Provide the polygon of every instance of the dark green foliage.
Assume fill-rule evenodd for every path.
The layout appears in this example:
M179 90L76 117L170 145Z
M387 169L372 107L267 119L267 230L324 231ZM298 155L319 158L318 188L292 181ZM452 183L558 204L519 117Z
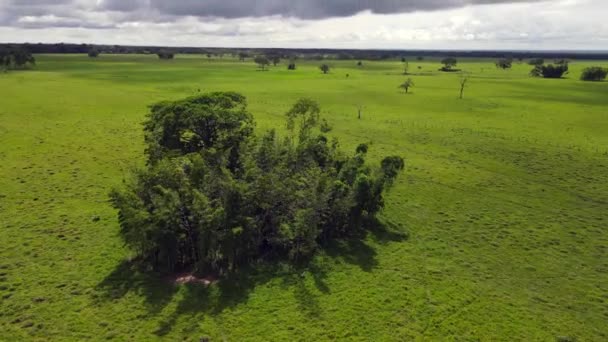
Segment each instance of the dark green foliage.
M272 62L273 66L275 66L280 63L281 59L281 56L278 54L271 54L268 56L268 60Z
M529 74L534 77L553 78L562 78L564 74L568 72L569 67L567 62L563 62L555 65L551 64L547 65L537 65Z
M586 81L600 81L605 80L608 75L608 70L607 68L597 67L589 67L584 69L581 75L581 80Z
M270 61L267 57L263 56L256 56L254 59L254 61L262 71L266 70L266 68L269 64L270 66Z
M544 59L542 58L537 58L529 60L528 64L531 65L536 66L543 65L544 63Z
M112 203L118 210L122 238L132 250L156 267L170 271L191 266L202 272L226 273L243 264L264 257L285 257L296 262L313 254L320 244L360 231L362 219L373 217L384 205L383 193L405 166L402 157L389 157L382 160L381 168L368 167L364 159L367 145L360 145L355 155L348 157L337 150L338 143L323 134L322 127L327 123L320 119L320 109L317 103L309 99L300 99L286 115L290 135L282 139L272 130L257 139L253 134L252 115L247 111L244 97L235 93L211 93L175 102L165 102L154 105L145 125L148 165L146 169L136 172L124 188L111 193Z
M159 58L160 59L167 60L174 59L174 54L173 52L165 51L159 51L157 54Z
M4 70L19 69L23 69L30 65L32 66L35 65L35 59L30 52L23 48L18 47L12 48L0 49L0 68Z
M404 81L405 82L401 84L397 87L403 89L405 89L404 90L406 94L409 93L409 89L415 85L412 79L410 78L408 78L408 79Z
M89 50L87 54L88 54L89 57L94 58L98 57L100 53L96 48L93 48Z
M326 64L323 64L318 68L325 74L329 73L330 70L330 66Z
M288 70L296 70L296 66L295 62L292 61L292 63L291 61L288 65Z
M502 58L498 60L497 60L495 64L497 68L504 69L502 70L511 69L513 60L511 59L513 58Z
M446 71L452 71L457 64L458 63L456 59L452 57L447 57L447 58L442 59L441 64L445 65L439 70Z

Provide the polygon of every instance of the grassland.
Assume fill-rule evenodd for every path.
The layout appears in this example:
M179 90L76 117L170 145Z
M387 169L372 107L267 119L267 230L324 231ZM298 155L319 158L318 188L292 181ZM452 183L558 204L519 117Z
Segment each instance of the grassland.
M377 341L552 341L561 336L586 341L608 341L608 84L577 81L582 67L604 63L573 62L567 79L552 80L528 78L529 65L517 64L509 71L497 70L489 60L462 60L459 66L472 74L463 100L458 99L458 75L438 72L438 61L409 62L415 86L407 96L396 88L404 80L400 62L367 62L359 69L354 61L332 62L332 74L322 75L315 63L300 62L296 71L288 72L284 64L259 73L251 63L182 56L173 61L160 61L151 56L102 56L95 60L82 56L39 56L35 70L0 74L0 341L147 340L195 340L206 335L213 341L317 341L332 340ZM199 91L232 90L246 94L260 130L283 127L283 114L298 97L307 96L319 101L344 149L351 150L360 142L372 142L371 156L395 153L407 158L407 170L389 194L382 219L402 232L372 234L363 240L344 241L323 252L308 269L295 271L285 269L245 272L239 277L207 288L191 285L175 286L129 267L129 254L120 241L115 213L108 203L108 191L120 183L128 170L143 162L142 122L150 103L192 95ZM364 105L362 120L357 120L357 105Z

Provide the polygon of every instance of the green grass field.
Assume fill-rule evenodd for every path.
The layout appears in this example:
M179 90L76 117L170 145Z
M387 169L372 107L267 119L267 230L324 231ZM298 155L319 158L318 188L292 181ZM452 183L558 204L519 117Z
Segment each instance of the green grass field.
M458 100L459 75L438 72L438 61L409 62L415 86L407 96L396 88L404 79L400 62L367 62L359 69L354 61L332 61L332 74L322 75L316 62L299 62L297 71L288 71L283 63L267 72L256 71L255 64L182 55L171 61L160 61L154 56L101 56L96 60L74 55L41 55L35 70L0 73L0 341L154 340L197 340L206 335L213 341L554 341L560 337L586 341L608 341L608 82L592 83L578 81L581 68L608 62L573 62L567 79L529 79L530 65L516 63L511 71L496 70L491 60L461 60L459 67L472 74L463 100ZM160 100L179 99L199 92L233 90L246 94L259 131L275 127L283 130L285 112L300 96L317 99L343 149L350 151L360 142L371 142L370 158L394 153L406 157L407 169L389 193L381 219L402 231L370 235L364 240L342 241L319 255L308 269L293 271L284 268L242 273L238 278L207 287L191 285L173 286L166 280L132 270L127 261L130 256L119 238L116 214L108 202L108 193L134 166L143 165L143 121L149 105ZM363 105L363 118L357 119L357 105Z

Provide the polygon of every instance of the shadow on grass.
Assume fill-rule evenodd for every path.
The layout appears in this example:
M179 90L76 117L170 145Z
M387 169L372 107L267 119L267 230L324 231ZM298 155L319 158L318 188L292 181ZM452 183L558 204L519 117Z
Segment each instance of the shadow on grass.
M159 336L164 336L170 333L178 320L186 319L194 325L186 327L184 331L195 330L201 315L218 315L226 310L247 302L252 291L258 286L266 284L271 281L279 281L280 286L292 289L299 309L307 317L323 317L315 291L328 295L331 291L325 280L332 261L359 266L364 272L370 272L378 265L376 250L366 241L371 241L380 245L392 242L401 242L407 240L407 234L401 232L399 226L373 221L364 223L365 229L351 238L336 240L322 246L320 255L299 265L278 261L260 261L252 265L245 266L223 277L212 285L190 284L176 285L160 274L145 271L138 261L123 261L98 285L95 297L99 301L111 301L118 300L130 293L144 297L150 315L159 314L172 300L177 300L177 307L172 313L162 319L154 333ZM312 291L311 285L317 290ZM307 282L307 278L313 281Z

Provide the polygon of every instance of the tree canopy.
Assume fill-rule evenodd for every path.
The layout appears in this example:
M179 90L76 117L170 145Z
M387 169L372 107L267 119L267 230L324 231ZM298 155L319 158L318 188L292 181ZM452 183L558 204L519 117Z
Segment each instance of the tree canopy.
M497 60L495 64L497 68L503 69L504 70L511 69L513 61L512 58L502 58L498 60Z
M240 265L263 258L285 258L296 262L312 255L319 246L333 239L347 236L364 228L363 221L377 214L384 205L383 194L406 165L400 156L392 156L382 159L379 167L371 167L365 162L368 145L361 145L351 155L339 152L337 140L326 137L319 105L311 99L301 99L286 113L287 135L282 138L272 129L260 137L254 136L254 122L242 95L230 92L205 94L173 102L163 102L152 106L144 127L148 163L146 168L136 171L122 189L111 191L112 204L117 208L122 237L127 246L155 267L170 271L192 267L201 272L225 273L236 269Z
M595 66L596 67L589 67L584 69L581 75L581 80L586 81L601 81L605 79L608 75L608 68L604 68Z
M456 58L451 57L447 57L447 58L442 59L441 64L445 65L439 70L446 71L457 71L455 68L458 62L457 62Z
M561 78L568 73L569 67L568 63L564 61L557 64L540 65L536 65L530 73L530 75L534 77L553 78Z
M256 56L254 59L254 61L258 66L260 69L264 71L269 64L270 66L270 61L267 57L263 56Z
M0 49L0 68L5 70L17 69L21 69L25 68L29 65L35 65L35 59L30 52L24 49L25 48L16 47L14 48L10 48Z
M325 74L329 73L330 69L330 66L327 64L323 64L318 68Z

